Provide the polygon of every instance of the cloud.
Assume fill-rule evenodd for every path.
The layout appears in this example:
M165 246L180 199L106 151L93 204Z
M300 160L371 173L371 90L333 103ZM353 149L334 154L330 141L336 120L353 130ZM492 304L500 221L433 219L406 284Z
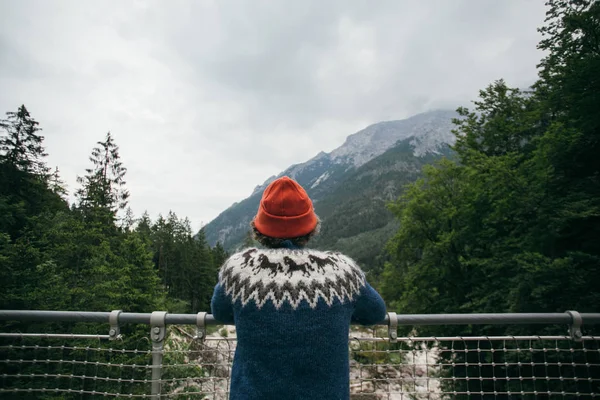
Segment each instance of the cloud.
M127 183L132 193L131 204L138 215L146 209L154 216L171 210L191 218L195 227L208 222L231 204L247 196L258 183L291 165L341 145L347 135L377 121L403 118L432 108L451 107L473 100L479 90L496 79L505 78L510 85L522 87L534 82L541 53L535 49L545 10L542 2L513 0L500 2L473 0L415 2L384 0L378 2L348 0L285 2L259 1L104 1L100 2L24 0L17 2L0 2L0 111L10 111L25 103L44 130L50 164L59 166L72 191L76 188L75 177L84 173L92 146L110 130L120 146L123 160L128 169Z

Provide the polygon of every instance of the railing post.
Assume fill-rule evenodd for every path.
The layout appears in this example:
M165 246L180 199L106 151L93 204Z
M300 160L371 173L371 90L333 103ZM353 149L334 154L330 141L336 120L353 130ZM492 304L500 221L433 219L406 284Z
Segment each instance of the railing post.
M119 321L119 315L120 315L122 311L120 310L114 310L110 313L109 318L109 323L110 327L109 334L109 340L116 340L120 338L121 338L120 332Z
M390 341L390 343L394 343L397 342L397 337L398 321L397 314L394 312L388 312L388 334Z
M161 395L162 362L163 360L163 347L166 331L165 321L167 312L161 311L156 311L151 313L150 322L150 333L152 345L152 373L151 380L152 378L151 389L152 399L160 399Z
M582 316L579 312L570 310L565 312L570 315L572 320L571 324L569 326L569 333L571 337L575 342L582 342L583 335L581 329L583 322Z
M196 335L194 339L198 339L202 341L204 341L206 336L206 312L199 312L197 313L196 322Z

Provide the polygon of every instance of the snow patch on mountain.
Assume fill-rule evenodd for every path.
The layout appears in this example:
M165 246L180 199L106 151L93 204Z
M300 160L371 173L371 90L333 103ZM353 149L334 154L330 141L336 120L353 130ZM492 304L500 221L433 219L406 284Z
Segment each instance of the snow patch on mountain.
M317 180L311 185L311 189L313 189L329 177L330 174L329 171L327 171L317 178Z

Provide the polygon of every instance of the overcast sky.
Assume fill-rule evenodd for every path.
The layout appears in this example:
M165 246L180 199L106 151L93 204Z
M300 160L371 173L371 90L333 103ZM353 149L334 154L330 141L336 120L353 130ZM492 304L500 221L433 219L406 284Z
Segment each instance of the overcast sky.
M545 10L542 0L481 0L373 1L369 0L283 1L210 1L0 0L0 112L13 111L23 103L42 126L50 165L59 167L71 193L77 188L76 176L84 173L92 147L110 130L120 147L131 195L130 204L137 216L147 209L153 217L172 210L191 219L195 230L232 204L248 196L256 185L294 163L306 161L321 151L330 151L342 144L346 136L380 120L400 119L435 108L451 108L474 99L479 89L502 77L512 86L523 87L534 81L541 54L536 48Z

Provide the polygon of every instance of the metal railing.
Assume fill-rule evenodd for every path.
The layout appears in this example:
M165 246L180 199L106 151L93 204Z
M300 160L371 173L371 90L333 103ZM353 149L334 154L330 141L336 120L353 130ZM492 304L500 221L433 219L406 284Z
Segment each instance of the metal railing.
M600 337L582 333L582 328L600 323L600 314L582 314L572 311L566 313L544 314L496 314L388 315L381 325L366 327L352 326L350 337L350 392L353 399L468 399L600 398ZM191 314L103 312L25 311L0 311L4 332L0 334L0 398L93 398L97 397L130 398L227 399L232 361L236 346L235 327L220 324L208 313ZM443 337L397 336L398 326L424 327L433 325L528 325L564 325L565 335L491 336L453 336Z

